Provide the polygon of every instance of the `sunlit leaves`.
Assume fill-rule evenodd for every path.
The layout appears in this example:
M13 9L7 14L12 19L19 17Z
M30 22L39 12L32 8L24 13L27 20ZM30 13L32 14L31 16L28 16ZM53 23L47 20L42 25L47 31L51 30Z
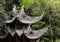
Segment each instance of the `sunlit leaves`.
M46 23L41 21L35 24L32 24L32 29L39 30L37 29L42 29L44 27Z

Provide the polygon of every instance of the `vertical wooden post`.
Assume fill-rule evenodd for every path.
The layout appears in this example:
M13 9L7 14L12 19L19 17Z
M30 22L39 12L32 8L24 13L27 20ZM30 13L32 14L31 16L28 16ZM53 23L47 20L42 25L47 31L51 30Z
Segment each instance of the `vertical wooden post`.
M41 39L37 39L36 42L39 42L40 40Z
M36 40L30 40L30 42L36 42Z

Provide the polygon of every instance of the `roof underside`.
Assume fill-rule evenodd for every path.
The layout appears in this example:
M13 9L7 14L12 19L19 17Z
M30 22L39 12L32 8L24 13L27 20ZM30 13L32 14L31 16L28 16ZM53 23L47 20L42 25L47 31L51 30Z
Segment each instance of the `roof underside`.
M14 28L8 26L7 29L8 30L4 30L5 34L4 36L4 33L0 32L1 33L3 34L0 34L0 38L5 38L8 34L9 32L13 38L16 33L20 38L22 35L23 33L27 38L32 39L37 39L41 37L46 31L47 33L48 27L49 26L43 27L43 29L38 30L34 30L29 27L30 26L22 27L22 29L18 29L17 31L16 27ZM2 37L2 35L3 35L3 36Z

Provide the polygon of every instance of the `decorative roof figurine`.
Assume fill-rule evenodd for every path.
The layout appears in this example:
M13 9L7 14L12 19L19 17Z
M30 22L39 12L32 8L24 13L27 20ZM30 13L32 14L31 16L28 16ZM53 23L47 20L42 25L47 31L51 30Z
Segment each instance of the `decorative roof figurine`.
M48 26L43 27L43 29L37 30L33 30L31 27L32 24L37 22L41 20L44 16L44 14L40 15L42 16L35 17L31 17L25 14L24 10L24 6L23 5L21 10L17 10L15 5L12 6L14 6L13 10L13 14L11 15L15 16L10 20L8 20L4 23L6 23L5 28L7 29L8 33L5 34L7 35L1 36L0 34L0 38L5 38L8 34L9 32L12 36L13 37L14 37L16 33L20 38L23 34L24 35L28 38L31 39L37 39L41 37L46 31L47 33L48 27ZM5 32L6 32L6 31L5 30Z

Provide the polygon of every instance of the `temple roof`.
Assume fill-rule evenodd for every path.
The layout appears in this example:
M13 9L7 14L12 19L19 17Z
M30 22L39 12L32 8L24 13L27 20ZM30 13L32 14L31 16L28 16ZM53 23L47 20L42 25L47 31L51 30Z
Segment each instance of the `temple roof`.
M16 8L15 4L12 12L13 17L14 16L11 20L7 20L6 23L10 23L14 21L16 17L21 23L30 24L35 23L41 20L44 16L44 14L42 14L39 16L35 17L31 17L25 14L23 6L22 5L22 9L20 10L16 10Z
M0 32L3 34L0 34L0 38L5 38L8 34L9 32L13 38L16 33L20 38L22 35L23 33L27 38L32 39L37 39L41 37L42 37L42 36L46 31L47 33L48 27L49 26L42 27L44 28L37 30L33 30L30 26L24 27L24 25L22 29L16 29L16 26L15 29L8 26L8 27L5 28L8 30L4 30L5 34L4 36L4 33ZM2 35L3 35L3 36L2 37Z
M46 31L47 33L48 27L47 25L46 27L42 27L44 28L39 30L34 30L29 27L25 30L24 29L24 34L25 34L27 38L32 39L37 39L41 37Z
M4 33L1 32L3 34L3 36L0 34L0 38L5 38L8 35L9 32L12 35L12 37L15 35L15 33L17 33L17 35L20 37L20 36L22 36L23 33L27 38L29 38L29 39L37 39L40 38L45 32L47 32L48 29L48 26L45 27L43 27L43 29L39 29L39 30L34 30L30 27L32 23L32 24L37 22L40 21L41 19L43 19L44 16L44 14L41 14L40 16L37 17L31 17L25 14L25 12L24 12L24 8L22 7L22 9L21 10L16 10L16 6L15 5L12 12L14 13L12 14L14 16L11 20L8 20L4 22L8 24L8 23L11 23L14 22L17 17L18 20L16 22L18 21L24 24L30 24L26 26L22 26L22 29L17 29L16 24L13 25L14 26L14 28L8 25L8 26L7 25L5 27L8 30L4 30L5 33L6 35L4 35ZM21 25L20 25L21 26ZM20 27L21 28L21 27ZM8 32L7 31L8 31Z
M41 16L37 17L33 17L33 18L26 16L23 18L24 17L20 17L18 16L19 17L14 17L10 20L8 20L4 23L9 23L13 22L16 18L22 23L26 24L30 24L35 23L39 21L43 18L43 13Z

